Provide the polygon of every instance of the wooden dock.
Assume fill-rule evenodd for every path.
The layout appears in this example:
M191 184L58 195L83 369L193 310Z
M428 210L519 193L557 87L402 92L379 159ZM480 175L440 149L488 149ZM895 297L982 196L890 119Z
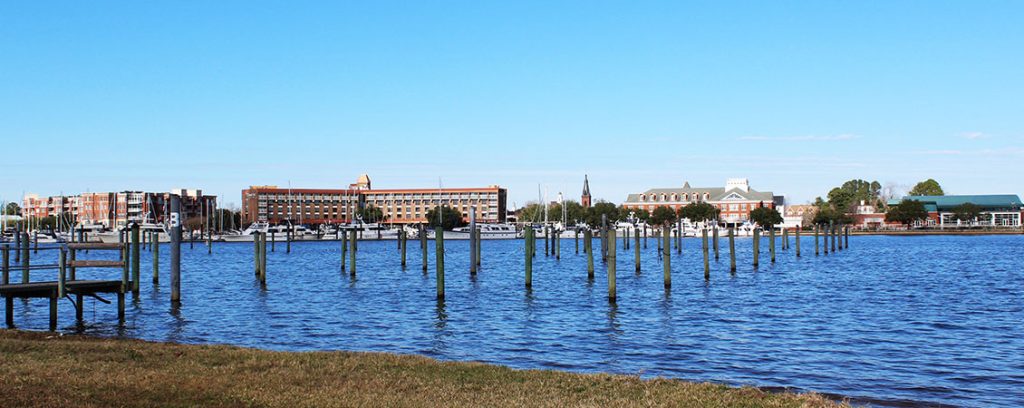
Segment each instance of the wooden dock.
M104 293L112 293L117 295L119 323L124 323L125 307L124 294L128 288L127 275L127 261L75 260L75 252L82 250L124 250L128 247L122 244L74 243L61 247L60 263L56 266L59 276L57 281L28 282L12 284L6 281L0 282L0 294L5 300L5 322L8 328L14 327L13 316L14 298L42 298L49 299L49 331L55 331L57 327L57 303L62 298L67 298L75 305L77 321L82 321L84 301L85 296L93 297L105 303L111 303L97 295ZM122 280L76 280L74 271L78 268L117 268L122 270ZM70 260L67 260L66 252L71 253ZM69 280L67 275L69 268L72 272Z

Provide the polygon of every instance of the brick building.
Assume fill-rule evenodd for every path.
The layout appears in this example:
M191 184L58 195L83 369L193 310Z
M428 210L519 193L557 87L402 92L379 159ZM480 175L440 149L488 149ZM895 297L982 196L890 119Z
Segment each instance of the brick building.
M373 189L370 179L365 173L346 189L292 189L273 186L255 186L242 190L242 218L244 222L266 221L274 224L288 221L303 224L345 223L354 221L360 209L372 206L381 209L386 221L390 223L409 224L426 222L426 213L439 205L447 205L460 211L467 221L471 208L477 208L477 222L492 223L506 222L507 190L495 185L482 188L393 189Z
M200 217L204 214L213 213L217 206L216 196L204 195L201 190L191 189L176 189L166 193L133 191L87 193L71 196L60 196L40 197L34 194L27 195L23 198L22 211L24 216L32 218L41 218L51 216L71 216L78 224L102 226L106 228L115 228L131 222L152 222L161 223L165 221L170 194L176 194L181 196L183 218Z
M751 210L762 207L775 208L783 206L783 200L781 196L775 196L770 192L762 192L751 189L747 179L729 179L724 187L704 187L692 188L687 181L681 188L658 188L650 189L642 193L629 194L626 201L621 205L628 209L643 209L651 211L660 206L666 206L675 210L695 202L705 202L714 206L721 211L720 219L725 223L738 224L747 220Z

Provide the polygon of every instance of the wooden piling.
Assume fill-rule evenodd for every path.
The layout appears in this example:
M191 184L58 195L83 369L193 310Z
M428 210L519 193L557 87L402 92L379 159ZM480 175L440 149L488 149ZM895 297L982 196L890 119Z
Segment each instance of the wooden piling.
M57 297L62 299L65 295L66 291L65 285L66 279L67 255L65 247L61 247L59 251L58 270L58 288Z
M784 227L782 229L782 250L788 250L789 244L788 229Z
M704 276L705 280L710 280L709 256L709 252L708 235L706 227L705 229L702 229L702 247L704 266Z
M592 230L588 227L584 232L584 249L587 256L587 265L588 279L593 279L595 271L594 266L594 260L592 244Z
M819 234L819 225L815 223L814 228L814 232L815 250L815 254L817 257L820 253Z
M662 229L662 251L663 273L664 286L666 289L671 287L671 256L669 239L670 241L670 229L666 224Z
M683 232L682 219L677 220L676 239L676 249L677 255L682 255L683 239Z
M271 241L271 252L275 252L276 242L276 233L275 229L270 231ZM341 232L343 239L346 237L346 234L343 232ZM341 231L340 227L338 231Z
M152 257L152 266L153 272L152 277L152 281L155 285L159 283L159 250L160 246L159 241L159 232L154 232L150 243L151 247ZM75 257L72 255L72 259Z
M753 231L753 266L755 269L759 266L760 234L760 229L755 227Z
M550 227L546 225L545 225L543 229L544 238L545 250L545 256L549 256L550 254Z
M403 229L399 233L399 242L401 257L401 266L404 270L408 262L407 261L406 251L407 247L407 232Z
M846 227L845 228L845 241L844 246L847 250L849 246L850 227L848 226Z
M351 234L349 241L349 266L348 271L351 276L355 276L357 271L357 261L356 263L357 256L356 251L357 253L356 241L357 243L357 231L353 230L352 229Z
M775 229L772 225L770 232L770 245L769 243L770 251L770 262L775 264L776 258L776 242Z
M344 271L347 269L346 262L348 246L348 238L350 234L348 231L344 231L339 227L338 233L340 240L340 260L341 270Z
M735 243L734 230L731 226L728 231L729 248L730 256L730 272L735 273L736 271Z
M30 269L30 255L29 238L28 233L22 233L22 248L21 254L22 276L22 283L25 284L29 283L30 279L29 273Z
M260 246L260 270L259 279L261 284L265 287L266 283L267 273L267 234L268 233L264 232L259 233Z
M436 266L436 280L437 294L436 296L438 300L442 300L445 298L444 275L444 232L443 227L439 226L435 228L435 236L436 258L435 262Z
M719 259L719 234L718 230L719 230L717 223L712 229L713 233L713 241L714 257L717 262Z
M643 236L644 240L643 241L644 249L648 248L647 247L648 235L648 226L645 224L643 228Z
M254 255L253 259L254 263L254 275L257 276L259 275L261 262L260 261L260 243L259 232L253 232L253 247Z
M477 243L476 247L477 255L476 260L478 268L482 263L482 230L476 230L477 238Z
M801 257L801 236L800 238L802 226L798 226L795 230L795 240L794 238L796 245L796 257Z
M0 276L0 284L6 285L9 284L10 266L10 252L8 244L3 244L1 249L2 253L2 269L0 269L0 273L2 273L2 276Z
M471 275L475 275L477 271L477 265L476 258L477 254L476 247L477 243L476 228L477 228L476 221L476 208L471 206L469 216L470 220L469 225L469 230L470 234L469 238L470 265L470 269L469 271Z
M171 251L170 262L171 286L171 298L172 304L180 302L180 259L181 225L181 209L180 196L172 194L171 197L170 209L171 241L170 247ZM119 299L120 304L123 304L123 294ZM123 310L118 311L123 321Z
M823 240L824 254L827 255L829 254L829 235L830 227L824 225L822 226L823 234Z
M579 232L578 228L575 228L574 231L575 251L576 254L579 254Z
M641 263L640 240L640 235L638 230L634 230L633 237L633 244L635 263L635 272L641 272Z
M292 237L293 231L293 226L289 221L289 223L286 230L286 253L290 254Z
M428 259L427 236L427 231L424 225L421 224L419 227L419 236L421 252L422 271L426 275L428 268Z
M528 289L532 287L532 270L533 252L534 250L532 241L534 237L535 231L533 228L529 228L524 231L524 246L525 264L524 262L525 270L525 287Z
M830 225L831 245L831 249L833 253L837 252L836 237L837 227L833 225Z
M133 295L138 296L140 289L140 227L138 223L133 223L131 230L131 250L132 284L132 289Z
M609 302L615 303L617 295L616 290L616 249L615 230L614 228L608 231L609 241L609 249L607 266L608 280L608 294Z

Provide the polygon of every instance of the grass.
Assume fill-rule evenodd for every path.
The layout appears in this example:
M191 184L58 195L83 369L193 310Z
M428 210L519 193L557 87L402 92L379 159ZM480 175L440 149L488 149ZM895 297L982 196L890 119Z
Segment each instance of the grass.
M769 393L753 388L737 388L708 383L693 383L664 379L643 380L633 376L577 374L542 370L518 370L480 363L442 362L424 357L376 353L331 352L277 352L228 346L186 345L0 330L0 407L66 407L162 406L171 407L205 406L214 407L257 406L261 407L396 406L431 407L447 406L632 407L667 406L696 407L830 407L840 405L816 394Z

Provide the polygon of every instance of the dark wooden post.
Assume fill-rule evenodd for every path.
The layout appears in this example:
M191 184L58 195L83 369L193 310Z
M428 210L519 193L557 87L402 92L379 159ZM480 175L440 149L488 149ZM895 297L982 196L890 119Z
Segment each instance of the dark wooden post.
M609 302L615 303L617 295L616 286L616 252L615 228L608 230L608 243L609 247L608 254L607 270L608 276L608 294Z
M349 272L351 276L355 276L357 271L357 264L356 260L357 256L357 249L356 245L357 239L357 231L353 230L350 237L349 244Z
M734 229L731 226L728 231L728 235L730 256L730 272L734 273L736 270L735 245Z
M132 291L134 296L138 296L140 288L140 227L138 223L133 223L131 230L131 256L132 278Z
M181 216L181 209L180 196L171 194L170 210L171 241L170 245L171 253L170 261L171 287L171 299L172 303L176 303L180 302L180 247L182 235Z
M816 256L820 254L819 233L819 225L815 223L814 228L814 232L815 250L815 254Z
M759 260L760 238L760 228L755 227L753 231L753 265L755 269L759 266Z
M444 233L443 227L439 226L435 228L435 236L436 258L435 262L436 266L436 275L437 297L438 300L442 300L445 298L444 275L444 240L443 231Z
M532 286L532 265L534 248L532 243L533 237L535 232L533 228L529 228L524 231L525 272L525 287L529 290Z
M584 232L584 249L586 253L587 257L587 267L588 279L593 279L595 271L594 266L594 259L592 245L592 230L588 227Z
M633 244L635 263L635 272L639 273L641 270L641 262L640 239L640 235L638 230L633 230Z
M152 280L154 284L159 284L159 250L160 246L159 241L159 232L154 232L151 241L151 250L153 255L152 264L153 271Z
M770 251L770 262L775 264L776 258L776 243L775 228L772 224L770 232L770 245L769 243Z
M471 206L469 215L470 221L470 231L469 241L470 257L470 274L475 275L477 271L477 263L476 258L477 254L476 247L477 243L476 238L476 208Z
M713 242L714 256L716 261L720 260L719 259L719 246L720 248L719 241L719 226L716 221L716 225L713 228Z
M670 227L667 225L663 225L662 232L662 251L663 271L664 287L668 289L671 285L671 267L670 236Z

